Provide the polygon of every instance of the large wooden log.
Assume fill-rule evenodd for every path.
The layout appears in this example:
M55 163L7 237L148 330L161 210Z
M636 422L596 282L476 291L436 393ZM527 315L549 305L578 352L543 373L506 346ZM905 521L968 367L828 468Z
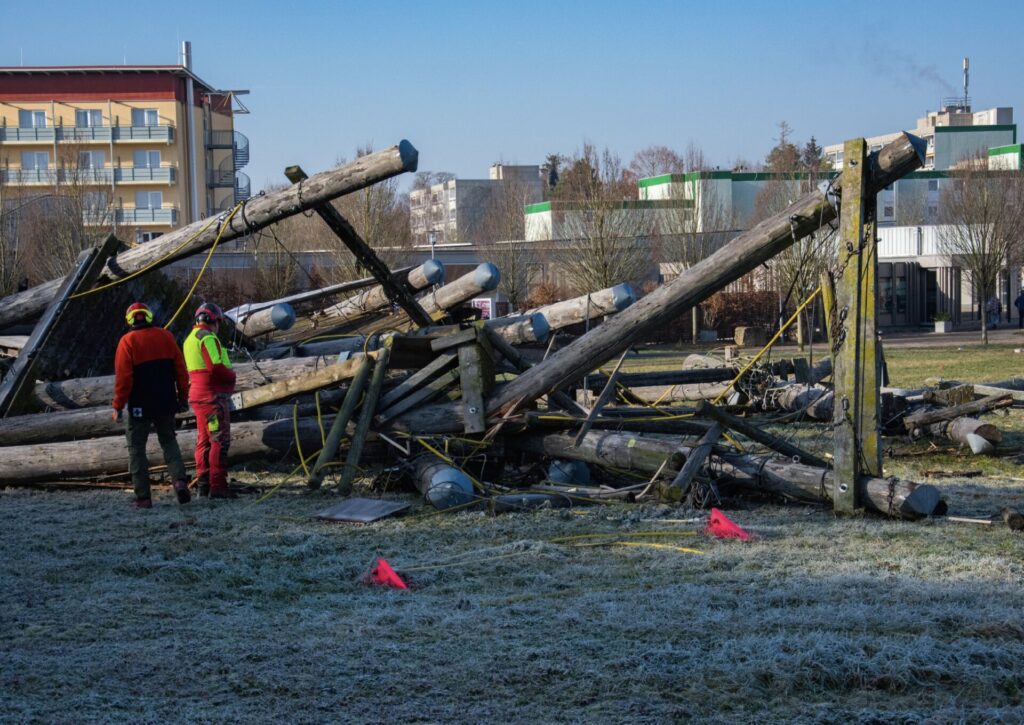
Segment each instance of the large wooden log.
M220 243L230 241L322 203L408 171L416 171L419 152L408 142L404 140L397 145L359 158L338 168L317 174L296 185L247 200L243 212L236 213L221 234L221 223L207 219L173 230L150 242L137 246L109 261L100 277L101 282L119 279L146 268L155 269L209 248L220 234ZM0 299L0 328L38 316L57 292L62 282L62 277Z
M55 481L71 478L84 478L127 472L129 468L129 457L124 434L118 436L36 445L11 446L0 448L0 480L6 485L15 485L41 481ZM229 454L229 462L286 454L293 450L295 435L291 419L267 422L241 422L232 424L232 438ZM321 442L320 428L315 418L299 420L298 435L304 450L314 450ZM187 466L192 464L197 431L193 429L179 431L176 436ZM151 435L147 445L147 458L151 466L163 465L163 459L156 435Z
M574 436L563 433L506 436L506 447L562 458L578 459L592 463L653 473L661 469L665 460L663 474L674 475L690 453L690 448L677 446L669 441L640 436L630 433L606 433L590 432L578 448L574 446ZM757 455L715 452L710 465L717 475L723 475L749 488L776 493L806 501L831 500L835 483L830 470L794 463L789 460ZM933 486L900 480L864 476L859 482L867 508L882 514L911 519L929 515L941 510L938 490Z
M233 410L242 410L255 407L303 393L327 387L354 377L366 357L374 357L377 353L372 352L367 355L359 355L344 361L325 366L308 372L247 390L238 391L231 396L230 402Z
M383 285L377 285L336 304L317 311L310 318L315 326L329 328L348 322L354 322L368 315L389 307L392 303ZM406 288L411 291L419 291L442 281L444 277L444 268L440 261L431 259L409 271L404 281Z
M960 405L915 413L904 417L904 425L908 432L912 433L925 426L935 423L953 420L962 416L972 416L1000 408L1012 406L1013 402L1012 396L1008 391L994 394L972 402Z
M37 382L34 391L35 402L38 406L58 409L71 409L95 406L108 406L113 398L114 375L49 382ZM234 369L236 373L236 390L247 390L258 386L291 378L324 366L323 360L311 357L237 364Z
M625 309L636 301L636 296L629 284L623 283L571 299L528 310L524 314L539 313L544 315L551 329L556 330L586 321L588 319L595 319L617 313Z
M294 306L308 304L329 296L373 286L376 281L373 277L359 279L343 282L309 290L273 300L245 304L225 311L225 315L240 324L249 314L284 303ZM408 273L411 267L404 267L394 271L395 275Z
M493 264L485 262L470 272L438 288L424 296L419 301L423 309L435 320L440 319L445 311L451 310L485 292L495 289L500 281L500 272ZM413 328L405 313L390 316L380 321L362 328L368 332L390 329L407 331Z
M705 402L698 407L698 414L715 420L728 428L785 456L796 462L800 462L819 467L828 468L829 464L823 459L816 456L777 436L772 435L761 428L726 412L715 406Z
M591 332L558 351L496 392L488 401L488 413L501 415L510 407L534 400L550 390L581 377L653 332L658 328L784 250L797 241L836 219L836 209L824 189L817 189L805 195L782 212L758 224L700 262L686 269L673 281L657 289ZM872 156L871 194L877 194L884 186L923 165L925 146L922 140L905 133Z

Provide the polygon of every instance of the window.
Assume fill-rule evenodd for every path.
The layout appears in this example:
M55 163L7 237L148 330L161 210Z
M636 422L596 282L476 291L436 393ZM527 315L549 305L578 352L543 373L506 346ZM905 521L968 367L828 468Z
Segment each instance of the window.
M933 191L938 190L938 179L929 179L927 187L929 191Z
M162 206L162 192L154 191L138 191L135 196L135 207L138 209L160 209Z
M142 243L149 242L161 236L163 232L146 232L138 231L136 234L138 243Z
M49 159L48 152L30 151L23 151L21 155L21 163L22 169L29 170L44 170L48 169L48 165Z
M155 126L159 124L159 119L157 109L137 109L131 109L132 127Z
M39 111L19 110L19 128L46 128L46 120L45 111Z
M89 127L99 127L103 125L102 118L102 111L98 110L75 110L75 125L80 128Z
M98 150L96 151L84 151L79 153L79 168L92 170L104 168L104 151Z
M884 206L883 209L883 217L894 217L894 206Z
M136 150L133 154L133 165L137 168L159 168L161 161L160 151L154 150Z

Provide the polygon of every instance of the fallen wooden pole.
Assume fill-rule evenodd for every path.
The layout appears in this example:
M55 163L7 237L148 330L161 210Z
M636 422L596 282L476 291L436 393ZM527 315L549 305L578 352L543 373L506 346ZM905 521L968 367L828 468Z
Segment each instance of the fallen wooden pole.
M945 421L949 421L964 416L972 416L1000 408L1007 407L1013 405L1013 399L1009 392L1001 392L965 404L912 414L904 417L904 425L909 432L913 432L930 424Z
M574 445L574 435L563 433L510 435L506 437L506 447L513 450L522 450L562 458L578 459L597 464L652 473L662 470L664 474L671 475L678 471L691 449L678 447L670 441L641 436L629 432L611 433L590 432L578 449ZM830 470L765 456L733 453L714 453L710 464L716 475L726 476L747 488L776 493L806 501L830 501L835 483ZM866 508L885 515L911 519L934 514L944 510L937 487L892 478L884 479L864 476L860 482Z
M724 432L724 427L721 422L716 422L702 437L694 448L690 449L683 466L664 492L665 497L672 501L680 501L688 494L693 481L700 469L705 465L714 447Z
M316 311L309 318L316 327L330 328L346 323L354 323L371 314L388 308L392 303L387 290L383 285L377 285L335 304ZM445 274L443 264L436 260L431 259L404 273L398 281L410 292L417 292L438 283L442 282Z
M327 387L356 376L367 357L374 357L377 353L372 352L367 355L354 358L320 368L314 371L288 378L251 389L236 392L231 396L230 403L233 410L242 410L259 406L299 394Z
M537 313L544 315L551 329L556 330L586 321L618 313L635 303L636 296L629 284L622 283L615 286L570 299L528 310L522 314L526 315Z
M418 152L409 142L404 140L397 145L359 158L338 168L317 174L299 184L247 200L243 211L237 212L225 226L216 218L202 220L171 231L145 244L139 245L109 260L98 281L112 281L146 269L156 269L209 248L219 236L221 244L246 235L319 204L417 168ZM57 292L63 280L59 278L0 299L0 328L38 316Z
M675 280L658 288L586 335L571 343L497 391L488 401L488 413L501 416L510 408L536 399L550 390L582 377L690 308L836 218L836 209L824 190L818 189L807 194L783 211L733 239L719 250L681 273ZM876 194L893 181L918 168L924 163L925 144L922 140L905 133L870 158L873 169L871 194Z

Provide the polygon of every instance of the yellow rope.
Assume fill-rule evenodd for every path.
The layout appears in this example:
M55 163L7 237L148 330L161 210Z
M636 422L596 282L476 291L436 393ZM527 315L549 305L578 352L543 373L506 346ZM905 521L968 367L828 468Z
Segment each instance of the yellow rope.
M483 484L457 464L449 457L431 445L423 438L417 436L415 439L429 451L436 456L459 470L467 476L478 490L483 491L487 491Z
M748 364L742 368L740 372L735 377L712 402L713 405L717 405L750 368L771 348L789 326L794 322L805 307L811 303L822 290L820 285L796 310L793 314Z
M212 256L225 230L238 210L243 206L244 202L239 202L231 211L225 219L221 226L215 239L208 252L203 265L197 275L195 281L186 294L182 302L176 310L168 322L164 325L164 329L169 329L181 312L189 302L212 258Z
M315 403L318 425L321 434L322 446L325 446L326 442L325 432L322 419L319 395L320 391L318 389L315 393Z
M184 241L177 247L168 253L133 273L100 286L71 295L68 299L75 299L102 291L126 282L147 272L176 254L208 229L216 220L215 216L193 235Z

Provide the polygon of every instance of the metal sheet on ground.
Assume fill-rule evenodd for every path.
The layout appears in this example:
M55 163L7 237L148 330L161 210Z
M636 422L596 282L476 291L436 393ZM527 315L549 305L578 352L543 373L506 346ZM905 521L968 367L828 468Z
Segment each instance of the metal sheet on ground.
M409 508L411 504L401 502L360 498L349 498L314 515L315 519L341 522L368 523L404 512Z

